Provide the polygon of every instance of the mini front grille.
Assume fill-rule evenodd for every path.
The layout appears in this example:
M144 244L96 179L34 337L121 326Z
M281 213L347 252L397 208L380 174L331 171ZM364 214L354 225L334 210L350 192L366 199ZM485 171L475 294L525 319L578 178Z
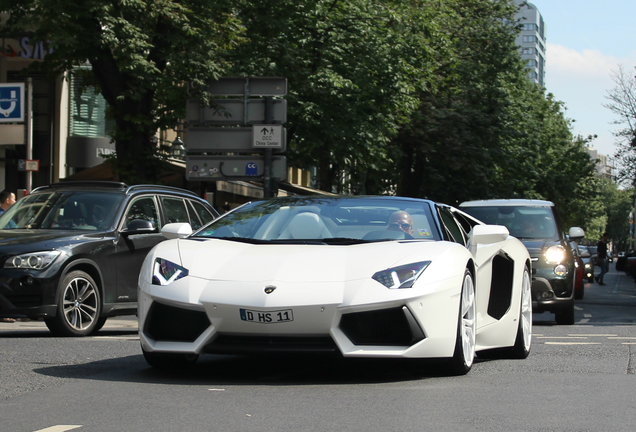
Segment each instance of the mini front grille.
M151 307L148 313L144 328L144 332L151 338L156 341L194 342L211 324L205 312L174 307L155 302Z
M353 344L358 345L401 346L410 346L424 339L424 334L411 313L406 306L402 307L345 314L341 317L340 328Z

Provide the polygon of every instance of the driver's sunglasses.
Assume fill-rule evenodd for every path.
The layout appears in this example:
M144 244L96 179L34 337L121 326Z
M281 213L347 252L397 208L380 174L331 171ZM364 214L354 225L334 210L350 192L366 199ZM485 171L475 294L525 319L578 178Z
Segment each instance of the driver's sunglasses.
M391 229L398 229L407 230L411 228L411 224L405 223L391 223L387 226Z

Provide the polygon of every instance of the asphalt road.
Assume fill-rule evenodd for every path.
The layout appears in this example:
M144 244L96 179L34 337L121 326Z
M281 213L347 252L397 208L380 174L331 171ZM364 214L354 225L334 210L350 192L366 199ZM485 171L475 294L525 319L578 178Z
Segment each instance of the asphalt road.
M605 279L608 285L586 284L585 298L577 303L575 326L556 326L552 314L535 314L532 354L525 360L478 360L467 377L447 377L436 367L418 362L348 359L312 356L282 357L205 356L189 371L161 372L148 367L141 356L134 317L111 319L97 336L81 339L52 337L41 322L0 323L0 431L22 432L105 431L529 431L633 431L636 424L636 325L636 282L612 269Z

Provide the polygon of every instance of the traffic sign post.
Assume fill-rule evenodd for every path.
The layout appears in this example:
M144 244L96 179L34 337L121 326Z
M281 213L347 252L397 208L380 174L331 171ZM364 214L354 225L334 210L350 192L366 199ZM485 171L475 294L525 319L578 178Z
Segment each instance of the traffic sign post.
M286 180L286 158L278 155L286 151L286 129L282 126L286 121L287 102L283 99L273 99L287 94L287 79L278 77L227 77L209 83L207 90L210 94L218 96L242 96L242 99L214 99L210 106L205 106L197 100L188 100L186 107L186 121L189 125L186 137L186 176L188 180L212 181L230 178L234 179L263 180L264 198L272 197L272 180ZM234 125L243 127L215 127L214 125L227 126ZM251 98L251 96L265 96L262 98ZM191 153L204 153L197 156ZM209 153L222 153L215 156Z

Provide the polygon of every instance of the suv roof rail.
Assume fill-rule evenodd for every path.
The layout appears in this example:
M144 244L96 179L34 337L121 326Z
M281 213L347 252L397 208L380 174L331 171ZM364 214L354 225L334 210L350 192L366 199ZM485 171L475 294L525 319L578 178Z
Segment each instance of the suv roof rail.
M199 197L195 192L189 190L171 186L158 185L148 184L140 184L138 185L127 186L126 193L131 192L135 190L144 189L151 189L168 191L175 192L183 193L194 196Z
M93 187L97 187L117 189L124 189L128 187L125 183L120 182L104 181L69 181L65 182L53 183L51 184L37 187L30 192L32 192L52 188L50 189L59 188L70 188Z

